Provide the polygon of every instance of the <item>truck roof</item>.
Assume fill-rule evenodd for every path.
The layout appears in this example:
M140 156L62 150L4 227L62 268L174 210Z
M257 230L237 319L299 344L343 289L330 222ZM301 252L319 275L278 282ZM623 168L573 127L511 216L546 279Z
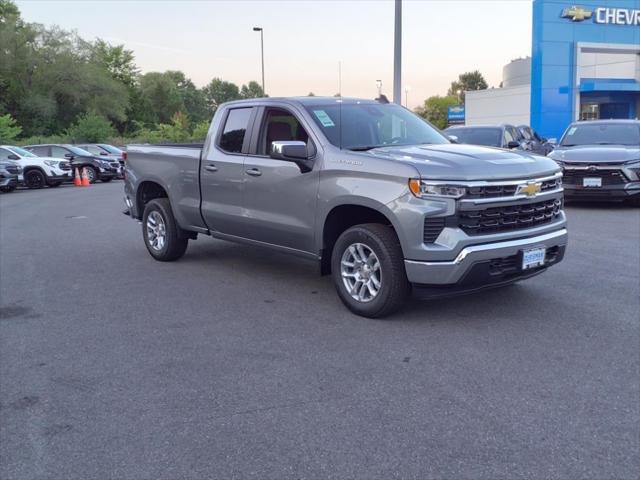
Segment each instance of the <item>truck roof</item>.
M252 104L257 102L264 103L277 103L282 102L297 103L303 106L314 105L325 105L329 103L356 104L379 104L381 103L374 99L367 99L351 97L317 96L295 96L293 97L269 97L246 99L227 102L223 105L231 105Z

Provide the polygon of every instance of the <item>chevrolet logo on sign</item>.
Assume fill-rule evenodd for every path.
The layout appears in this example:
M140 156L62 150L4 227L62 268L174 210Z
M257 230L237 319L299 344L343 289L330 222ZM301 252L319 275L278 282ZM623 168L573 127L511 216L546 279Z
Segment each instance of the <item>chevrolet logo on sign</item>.
M516 195L525 195L529 197L533 197L540 193L542 184L541 182L527 182L529 183L519 185L516 192Z
M569 18L574 22L578 22L583 21L592 17L593 12L582 7L574 6L563 10L561 16L563 18Z

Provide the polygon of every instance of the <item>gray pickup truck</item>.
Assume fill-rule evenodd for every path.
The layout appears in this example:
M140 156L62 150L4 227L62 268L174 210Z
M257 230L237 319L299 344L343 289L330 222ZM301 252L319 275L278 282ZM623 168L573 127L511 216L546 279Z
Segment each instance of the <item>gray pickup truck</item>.
M145 246L156 260L173 261L184 255L189 240L201 233L222 239L277 249L316 261L322 274L331 274L340 298L353 313L369 317L387 316L401 307L412 289L425 297L436 297L502 285L537 275L563 259L567 238L560 167L552 160L523 152L454 144L430 124L398 105L360 99L306 97L256 99L230 102L218 107L203 147L191 145L129 145L125 178L125 199L130 216L141 221Z

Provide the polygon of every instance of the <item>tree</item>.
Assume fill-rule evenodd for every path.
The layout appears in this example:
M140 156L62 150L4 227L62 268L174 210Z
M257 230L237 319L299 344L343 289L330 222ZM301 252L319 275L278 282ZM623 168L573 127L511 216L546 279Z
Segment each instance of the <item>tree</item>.
M316 95L312 92L309 92L307 96L308 96L312 97Z
M77 121L67 130L67 134L74 142L85 142L96 143L103 142L116 134L115 130L112 124L104 117L98 114L91 112L78 117Z
M243 98L261 98L266 96L261 86L255 81L251 81L246 85L242 85L240 92L240 96Z
M18 136L22 132L22 128L16 124L14 117L13 119L9 113L4 115L0 116L0 143L9 143Z
M196 87L192 81L181 71L168 71L164 74L169 76L175 83L184 106L184 110L191 122L199 123L199 122L210 119L209 111L204 92Z
M448 110L448 106L453 106L458 104L458 100L456 96L433 96L426 99L423 106L416 109L416 112L421 116L439 128L442 129L447 126Z
M101 39L97 39L91 46L91 61L105 68L112 78L122 83L129 88L134 88L139 74L139 70L135 64L133 51L124 49L124 45L113 46Z
M169 124L174 114L185 109L182 96L173 76L170 73L150 72L143 75L140 79L140 94L139 105L141 118L138 119L148 124L164 123Z
M471 91L487 89L488 85L482 74L477 70L471 72L467 72L459 75L458 80L452 82L447 94L449 96L455 96L460 98L460 103L464 103L465 97L465 91Z
M241 98L239 89L237 85L233 83L225 81L219 78L215 78L203 89L207 104L211 113L215 112L219 105L223 103Z

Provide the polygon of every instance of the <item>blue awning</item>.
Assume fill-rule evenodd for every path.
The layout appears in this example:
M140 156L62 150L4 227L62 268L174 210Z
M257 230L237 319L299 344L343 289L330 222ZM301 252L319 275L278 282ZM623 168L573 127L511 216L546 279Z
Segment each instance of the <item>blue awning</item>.
M634 79L581 79L580 86L580 92L614 91L627 92L640 92L640 83Z

